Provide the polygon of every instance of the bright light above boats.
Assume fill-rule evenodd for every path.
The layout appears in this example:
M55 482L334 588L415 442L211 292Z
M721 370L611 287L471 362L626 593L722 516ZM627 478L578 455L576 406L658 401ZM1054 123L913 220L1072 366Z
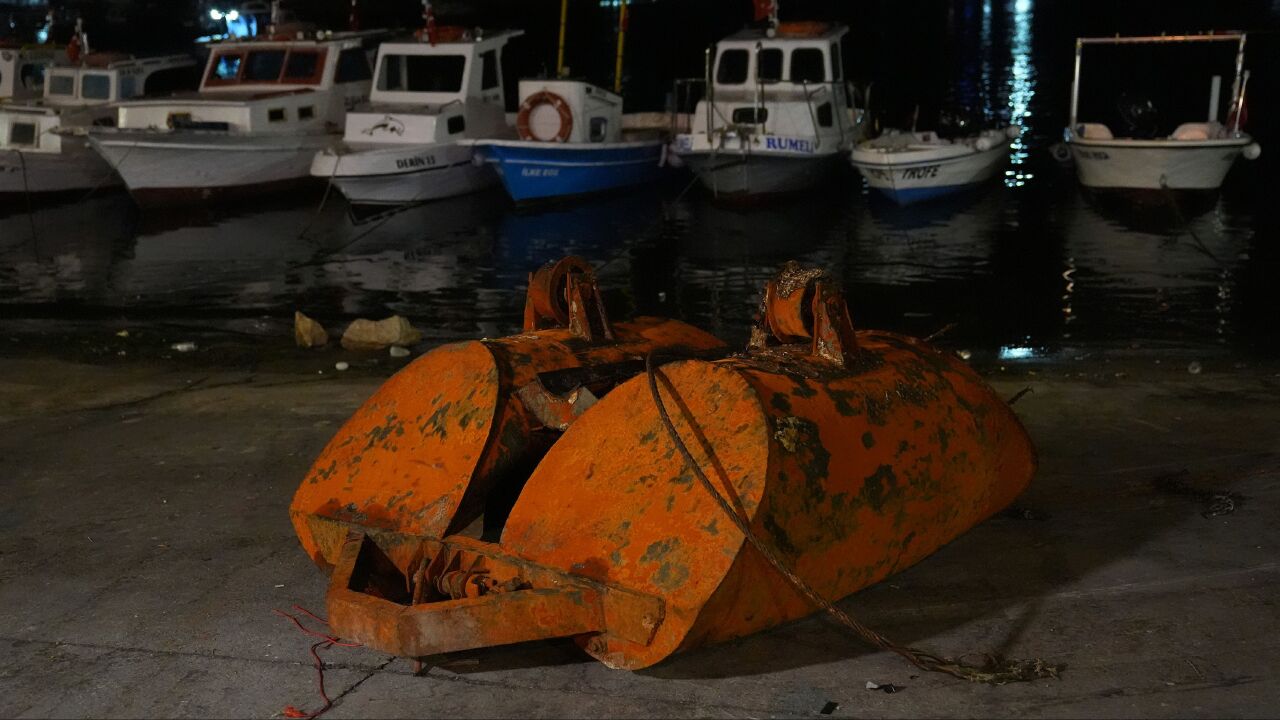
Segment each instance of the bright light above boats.
M1016 13L1027 13L1032 7L1032 0L1016 0L1015 9Z
M225 14L226 19L230 22L234 22L239 19L239 15L238 11L233 9L229 11Z
M217 21L222 20L224 16L222 12L215 8L209 10L209 15L212 20Z
M1001 346L999 353L999 359L1004 360L1012 360L1033 358L1037 354L1034 348L1021 346Z

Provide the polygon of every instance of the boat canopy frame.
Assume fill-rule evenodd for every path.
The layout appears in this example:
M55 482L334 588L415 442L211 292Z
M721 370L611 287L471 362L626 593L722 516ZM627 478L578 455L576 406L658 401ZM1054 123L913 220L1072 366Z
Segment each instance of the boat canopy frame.
M1127 45L1206 42L1236 42L1235 75L1232 86L1232 109L1239 108L1243 100L1248 73L1243 68L1247 34L1242 32L1147 36L1077 37L1076 42L1073 77L1071 87L1069 131L1074 134L1078 125L1078 108L1083 49L1085 45ZM1236 112L1233 133L1239 133L1240 113Z

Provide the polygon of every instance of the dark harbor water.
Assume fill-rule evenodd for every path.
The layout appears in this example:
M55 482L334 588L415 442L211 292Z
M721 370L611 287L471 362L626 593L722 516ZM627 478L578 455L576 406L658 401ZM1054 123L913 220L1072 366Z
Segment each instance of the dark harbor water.
M405 314L433 341L510 333L518 328L527 272L544 262L573 252L596 264L614 318L640 313L676 316L737 342L745 340L764 280L789 258L828 268L844 281L855 324L927 335L954 323L942 343L990 359L1074 357L1093 352L1247 357L1280 355L1280 238L1277 234L1276 72L1275 33L1251 35L1252 130L1264 149L1260 161L1237 163L1220 195L1189 201L1162 194L1144 198L1088 196L1049 151L1065 122L1073 36L1078 32L1141 32L1235 26L1274 29L1277 11L1263 2L1151 14L1135 5L1109 24L1074 4L954 2L935 14L878 3L850 37L849 74L875 82L885 125L916 101L926 108L963 103L993 118L1019 118L1028 132L1014 148L1005 180L944 202L899 208L868 192L851 169L815 194L745 211L717 206L681 175L658 187L557 207L516 211L499 189L360 220L335 193L320 207L320 194L160 213L139 210L122 190L67 201L0 206L0 328L17 341L65 334L112 338L118 330L155 325L172 341L197 333L288 344L293 310L302 310L335 330L352 318ZM875 30L887 25L913 29L891 36ZM645 23L643 5L636 15L637 39ZM1202 91L1189 92L1199 117ZM907 54L898 41L912 40L917 51Z
M149 323L287 337L287 327L296 308L335 326L350 318L405 314L433 340L506 334L518 328L527 271L565 253L581 255L597 265L614 316L642 313L677 316L738 342L745 339L764 280L789 258L828 268L844 280L855 323L925 335L953 322L947 343L1015 359L1073 348L1275 354L1276 309L1280 307L1280 257L1274 235L1262 233L1246 193L1227 191L1192 218L1171 204L1103 204L1079 192L1070 171L1050 162L1029 164L1034 186L994 186L938 205L898 208L860 188L855 177L812 197L749 211L721 208L692 191L677 199L679 185L534 212L512 210L499 190L358 221L338 198L319 211L309 197L233 216L143 215L123 192L0 219L0 302L8 319L100 321L103 335Z

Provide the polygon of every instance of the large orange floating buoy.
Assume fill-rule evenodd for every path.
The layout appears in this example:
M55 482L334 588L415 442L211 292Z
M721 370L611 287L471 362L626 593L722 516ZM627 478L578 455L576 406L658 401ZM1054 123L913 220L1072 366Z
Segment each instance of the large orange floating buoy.
M854 330L842 294L827 274L790 265L767 285L758 324L746 353L719 360L687 359L671 362L622 382L568 425L525 480L495 542L440 531L446 522L421 531L415 518L422 508L456 508L454 485L433 483L438 498L407 486L432 465L374 476L401 482L395 509L315 520L332 529L321 553L334 565L327 600L333 631L389 653L410 657L551 637L571 637L588 653L612 667L637 669L653 665L674 653L759 631L817 610L801 588L835 601L910 566L1004 507L1026 488L1037 466L1031 441L1010 408L964 363L913 338L885 332ZM372 432L358 425L339 434L371 447L400 440L383 424ZM332 443L311 476L332 477ZM358 496L364 476L343 480Z
M635 374L646 354L654 351L675 355L722 354L723 342L680 321L648 317L611 324L589 267L581 258L569 257L531 273L522 334L442 346L418 358L387 381L339 431L322 452L295 495L291 508L292 521L304 548L320 566L332 567L349 527L369 532L392 531L418 537L441 538L464 530L483 515L490 525L500 522L530 471L558 435L611 387Z

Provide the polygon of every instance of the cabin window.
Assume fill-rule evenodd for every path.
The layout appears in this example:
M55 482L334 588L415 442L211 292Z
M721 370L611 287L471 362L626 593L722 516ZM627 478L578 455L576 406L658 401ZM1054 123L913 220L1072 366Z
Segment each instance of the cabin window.
M774 82L783 80L783 51L778 48L761 49L757 54L757 81L762 82Z
M243 58L238 54L220 54L215 59L211 66L209 78L211 80L221 82L233 82L238 78Z
M335 82L344 83L370 80L372 76L367 53L360 47L342 50L338 56Z
M830 47L830 55L831 77L833 81L838 81L843 77L840 47L838 43L832 43Z
M279 80L283 68L286 54L284 50L261 50L248 53L242 78L243 82L273 82Z
M285 64L284 77L285 81L309 81L318 75L320 54L312 51L291 51Z
M49 91L50 95L70 96L74 95L74 75L56 74L50 78Z
M592 142L601 142L605 141L608 127L608 123L607 118L601 117L594 117L590 119L589 130L589 140Z
M18 146L34 147L36 143L36 125L32 123L13 123L10 128L9 145Z
M314 118L314 106L305 106L298 108L297 112L299 120L306 120Z
M818 124L822 127L832 127L834 119L833 106L829 101L819 106L816 110L816 116Z
M398 92L458 92L462 86L462 79L467 59L460 55L389 55L384 57L381 76L378 81L378 90Z
M272 108L268 110L268 118L269 122L280 122L285 120L285 108Z
M135 96L136 82L134 76L121 76L119 79L119 99L127 99Z
M743 49L732 49L721 51L717 67L716 84L733 85L741 84L746 82L749 56L747 51Z
M460 115L451 116L447 121L447 129L450 134L457 134L463 132L466 128L465 117Z
M26 63L20 67L18 77L23 87L28 90L40 90L44 87L46 63Z
M767 108L743 107L733 109L731 117L734 124L762 124L767 121L768 113Z
M109 75L98 73L88 73L81 76L81 97L85 99L98 100L105 100L110 99L111 87L111 79Z
M494 88L499 85L499 65L496 50L491 50L481 54L482 68L482 82L481 89L486 90Z
M799 48L792 51L791 60L790 78L792 83L803 83L822 82L826 80L825 58L822 50L815 48Z

